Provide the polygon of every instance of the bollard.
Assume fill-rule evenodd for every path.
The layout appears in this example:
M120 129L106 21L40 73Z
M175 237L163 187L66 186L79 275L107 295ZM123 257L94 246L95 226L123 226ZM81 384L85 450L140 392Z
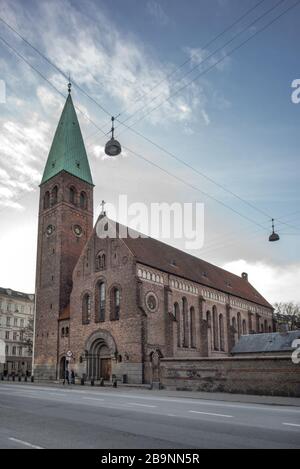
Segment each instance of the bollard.
M85 384L84 379L85 378L81 378L80 384L83 385Z
M104 378L100 378L99 386L102 387L104 387Z
M116 389L117 385L117 379L114 379L113 382L113 387L115 387Z
M91 381L90 385L91 383L91 386L94 386L94 379L92 377Z
M34 377L35 376L31 375L31 380L32 384L34 381Z

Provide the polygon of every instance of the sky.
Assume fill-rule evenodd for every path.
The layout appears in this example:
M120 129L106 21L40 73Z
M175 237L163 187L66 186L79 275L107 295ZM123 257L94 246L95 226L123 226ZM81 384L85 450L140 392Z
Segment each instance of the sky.
M130 203L142 202L149 206L154 202L204 203L204 246L190 253L240 275L244 271L248 272L250 282L270 301L300 301L300 254L299 133L300 105L292 102L292 81L300 78L298 45L300 37L300 4L276 19L285 10L295 4L297 0L242 0L162 0L32 1L0 0L0 16L56 66L52 66L0 20L0 92L6 85L6 101L0 100L0 286L28 292L34 292L39 186L51 143L67 93L67 75L73 80L72 94L86 146L95 185L95 217L99 214L101 200L117 204L119 194L126 194ZM108 137L99 132L99 126L105 134L110 130L110 115L118 115L132 130L116 122L116 136L126 149L118 159L105 158L103 148ZM272 216L280 242L268 243ZM184 240L170 239L170 243L185 250ZM263 32L258 31L273 21Z

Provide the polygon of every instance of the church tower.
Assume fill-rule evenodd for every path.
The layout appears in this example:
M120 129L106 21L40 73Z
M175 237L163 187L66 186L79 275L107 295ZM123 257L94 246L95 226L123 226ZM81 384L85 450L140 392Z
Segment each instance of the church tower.
M71 84L68 88L68 96L57 127L49 154L40 186L36 280L36 306L34 360L34 373L39 378L55 378L57 374L59 331L59 319L68 317L73 271L77 261L93 229L93 183L88 160L79 124L71 95Z

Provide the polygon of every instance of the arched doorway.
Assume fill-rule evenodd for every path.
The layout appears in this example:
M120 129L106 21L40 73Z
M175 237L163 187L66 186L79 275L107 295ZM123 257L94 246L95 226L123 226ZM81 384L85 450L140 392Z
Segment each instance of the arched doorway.
M59 373L59 377L60 379L64 379L65 377L65 373L67 366L68 363L65 356L62 356L60 360Z
M112 374L112 365L113 359L117 356L117 352L115 342L113 338L109 332L105 331L99 331L92 334L88 340L86 344L87 356L87 375L88 379L92 379L99 380L100 378L104 378L104 380L111 380Z

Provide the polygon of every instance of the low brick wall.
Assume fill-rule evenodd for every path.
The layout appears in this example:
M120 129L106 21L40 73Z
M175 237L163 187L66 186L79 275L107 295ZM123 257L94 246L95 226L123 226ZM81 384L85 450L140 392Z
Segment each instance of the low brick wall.
M198 391L221 392L254 394L265 395L291 396L300 397L300 364L297 365L292 363L291 357L279 357L263 357L257 358L241 357L194 359L186 359L165 358L161 360L161 368L160 373L162 385L169 389Z

